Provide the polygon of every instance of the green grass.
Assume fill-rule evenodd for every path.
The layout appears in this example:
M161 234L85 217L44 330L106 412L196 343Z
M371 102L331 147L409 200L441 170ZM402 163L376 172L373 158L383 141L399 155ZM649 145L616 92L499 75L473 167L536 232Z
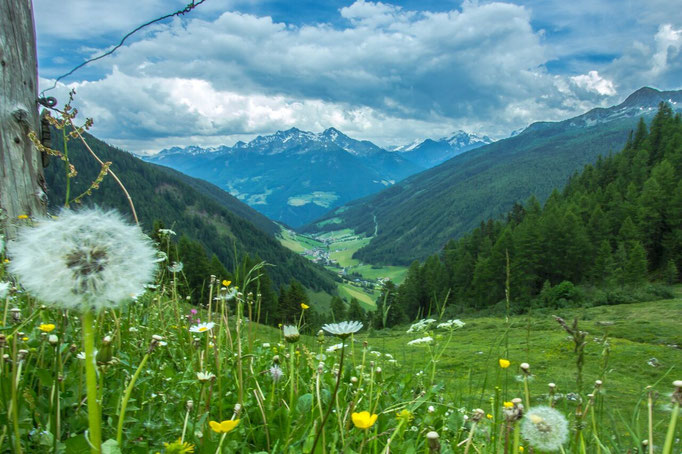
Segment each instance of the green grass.
M375 302L379 295L378 292L367 293L369 292L365 289L361 288L348 283L339 284L338 288L339 296L348 300L352 298L356 298L364 309L372 311L376 308Z
M571 341L550 314L562 316L569 324L578 316L580 329L588 332L584 369L584 394L591 393L595 379L603 380L603 396L610 410L625 415L630 414L643 394L645 387L661 381L656 388L668 394L672 389L669 384L682 375L682 331L678 322L682 319L682 299L660 301L616 306L603 306L586 309L546 311L528 316L512 317L507 348L504 341L505 323L501 317L463 318L466 325L455 333L437 368L436 381L445 385L453 399L463 399L468 405L485 409L495 384L507 378L510 384L505 400L522 396L524 386L514 378L519 372L519 363L526 362L530 364L534 379L530 385L533 404L541 404L547 401L547 383L556 383L560 393L574 392L576 388L576 358ZM406 329L378 331L368 338L370 348L392 353L399 362L401 373L414 375L422 370L427 371L429 357L426 348L406 346L408 341L420 336L405 333ZM510 359L512 366L505 371L498 367L498 358ZM605 345L601 338L608 333L608 361L604 367ZM659 410L669 404L669 398L661 396L657 403ZM636 427L644 434L643 422ZM619 429L624 431L624 423L618 422ZM654 357L656 366L648 365ZM445 343L445 336L436 341ZM558 406L566 405L565 398Z
M297 253L301 253L307 249L311 249L322 246L322 243L304 235L297 234L287 229L282 228L282 229L277 238L283 246Z
M400 285L404 281L407 271L407 267L397 266L383 266L379 267L372 265L364 264L352 268L350 272L357 272L367 279L372 280L380 278L390 278L396 285Z

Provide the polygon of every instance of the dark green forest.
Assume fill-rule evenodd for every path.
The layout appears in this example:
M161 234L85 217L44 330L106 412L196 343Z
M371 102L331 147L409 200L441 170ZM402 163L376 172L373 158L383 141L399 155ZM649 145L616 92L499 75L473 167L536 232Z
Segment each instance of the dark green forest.
M174 244L178 259L185 263L184 272L193 296L198 299L211 273L219 276L227 270L235 270L246 262L254 264L262 260L272 265L266 268L267 279L277 288L290 284L294 280L311 289L332 292L336 285L332 275L282 246L272 235L261 230L271 233L276 226L261 215L214 186L204 182L197 181L172 170L144 162L128 153L110 146L90 135L86 135L87 142L102 161L112 161L111 167L124 183L134 202L141 225L145 231L152 233L155 226L174 230L177 234ZM100 167L78 139L68 141L68 158L78 172L70 182L71 199L86 190L99 173ZM98 189L83 199L83 203L116 209L125 214L130 214L129 205L121 190L110 176L106 176ZM64 162L53 157L45 172L51 210L56 211L65 204L66 170ZM52 148L64 152L62 131L52 129Z
M379 312L389 305L388 324L400 323L436 311L445 300L456 311L501 308L506 305L505 292L508 284L512 306L520 311L532 306L559 307L574 304L615 304L634 300L644 291L666 293L665 287L649 284L653 282L669 284L679 281L682 255L682 121L667 104L662 103L649 128L642 118L621 152L599 159L571 177L563 191L554 190L542 206L534 196L524 204L516 204L503 220L487 220L462 239L449 241L440 254L430 256L425 261L412 263L405 281L398 289L389 293L386 305L379 299Z

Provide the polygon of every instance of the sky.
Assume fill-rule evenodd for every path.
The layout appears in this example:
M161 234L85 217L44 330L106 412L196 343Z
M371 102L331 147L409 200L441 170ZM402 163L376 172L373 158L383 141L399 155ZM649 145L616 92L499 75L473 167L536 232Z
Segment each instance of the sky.
M62 106L70 89L76 89L75 103L83 117L94 118L93 134L112 144L136 153L153 153L167 147L195 145L206 147L225 145L295 127L316 133L333 126L354 138L370 140L383 147L411 143L417 139L439 138L459 129L500 139L534 122L563 120L597 107L617 104L643 85L669 91L682 88L682 0L531 0L527 1L413 0L386 2L323 0L207 0L189 13L145 27L110 56L90 64L63 80L45 95L55 96ZM51 87L55 79L82 62L112 48L125 34L146 22L183 8L188 0L61 0L33 0L35 17L41 90Z

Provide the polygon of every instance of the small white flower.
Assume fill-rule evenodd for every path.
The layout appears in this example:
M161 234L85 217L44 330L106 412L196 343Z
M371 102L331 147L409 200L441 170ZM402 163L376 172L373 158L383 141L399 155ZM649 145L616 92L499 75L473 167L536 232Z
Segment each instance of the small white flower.
M159 229L158 232L160 235L165 236L175 236L176 234L177 233L170 229Z
M452 319L437 325L437 328L441 329L452 330L457 329L462 327L466 324L465 323L458 319Z
M294 343L298 341L300 335L299 331L297 327L293 325L285 325L282 327L283 333L283 335L286 341L290 343Z
M195 333L202 333L208 331L209 331L215 326L215 322L210 322L206 323L201 323L190 327L189 331Z
M35 227L23 227L19 232L16 240L9 244L9 251L12 258L9 268L26 290L43 302L68 309L97 310L114 307L130 299L130 295L141 292L146 284L154 278L156 267L155 259L156 253L149 238L144 235L139 227L127 224L118 212L96 209L86 209L76 212L64 209L57 219L45 219L37 221Z
M384 356L390 359L394 359L393 358L392 354L388 353L385 353Z
M407 345L412 345L427 344L432 342L433 340L434 339L430 336L426 336L428 337L419 338L408 342Z
M262 346L264 348L269 348L271 347L270 343L263 343Z
M378 351L370 351L369 353L373 355L378 357L382 356L382 353Z
M431 405L432 406L429 406L427 410L428 410L429 413L431 413L435 412L435 407Z
M213 373L207 372L198 372L196 375L198 380L201 382L208 382L216 378L216 377Z
M330 346L325 350L329 353L331 353L341 349L343 345L342 343L341 343Z
M363 326L362 322L354 321L344 321L344 322L328 324L323 325L321 328L331 334L343 339L361 330Z
M431 325L432 324L436 322L436 320L434 319L423 319L412 325L411 326L407 331L407 333L411 333L420 332L426 331Z

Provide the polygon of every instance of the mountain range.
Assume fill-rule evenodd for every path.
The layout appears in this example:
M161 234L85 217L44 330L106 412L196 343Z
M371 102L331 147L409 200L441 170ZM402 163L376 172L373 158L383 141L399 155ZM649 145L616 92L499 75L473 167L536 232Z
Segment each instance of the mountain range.
M333 208L384 189L409 176L443 161L459 153L490 142L489 138L470 135L462 131L436 141L428 139L410 147L403 147L392 152L367 141L354 140L335 128L329 128L319 134L293 128L257 138L248 143L240 142L231 147L204 148L193 146L184 148L174 147L144 158L148 161L170 167L197 178L208 181L220 187L273 220L295 227L311 222Z
M401 153L403 157L416 164L424 168L431 168L445 161L465 152L493 142L488 136L480 136L476 134L471 134L461 130L450 135L436 140L430 139L422 140L418 140L409 145L394 147L393 150Z
M534 123L517 135L465 152L435 167L410 177L383 191L335 209L302 230L315 232L332 229L349 228L372 237L370 243L356 253L353 257L372 264L408 264L440 250L447 241L460 237L487 219L494 218L508 212L514 205L534 195L542 202L554 188L562 188L571 175L604 155L621 149L641 118L648 120L656 113L659 103L666 102L677 112L682 111L682 91L662 92L646 86L632 94L621 104L608 108L596 108L584 114L564 121Z

